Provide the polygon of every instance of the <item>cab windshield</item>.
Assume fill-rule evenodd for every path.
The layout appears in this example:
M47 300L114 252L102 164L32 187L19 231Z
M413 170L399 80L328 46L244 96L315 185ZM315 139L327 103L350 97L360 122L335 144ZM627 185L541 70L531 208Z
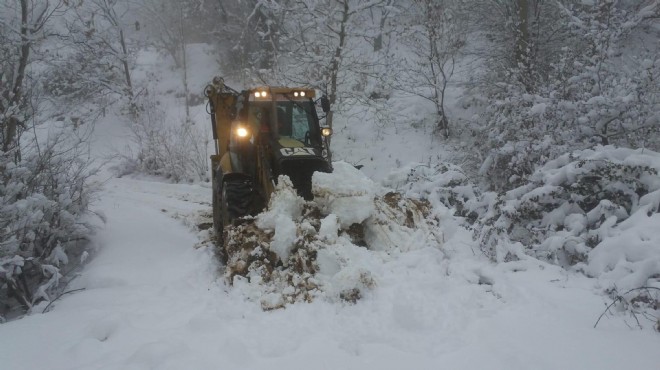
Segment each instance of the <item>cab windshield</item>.
M278 101L276 104L278 130L280 137L286 137L294 139L307 144L317 144L318 138L318 130L312 110L314 107L310 101Z
M315 121L314 106L311 101L298 100L294 101L288 100L278 100L274 101L252 102L249 111L249 121L253 127L263 133L268 132L274 139L286 138L290 138L301 142L308 146L321 146L320 135L317 123ZM275 125L276 125L279 137L274 137Z

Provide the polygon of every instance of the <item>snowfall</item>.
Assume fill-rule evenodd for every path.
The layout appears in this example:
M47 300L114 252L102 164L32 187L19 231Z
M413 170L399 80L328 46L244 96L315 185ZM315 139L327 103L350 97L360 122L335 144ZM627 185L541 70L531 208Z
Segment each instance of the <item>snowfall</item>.
M481 253L472 236L446 208L432 202L435 224L412 231L393 221L385 235L374 235L367 248L355 245L338 231L345 225L379 216L371 199L385 194L404 177L407 163L427 161L440 145L424 130L359 126L355 117L346 117L344 127L338 125L333 142L336 174L315 177L314 187L327 196L317 202L325 212L317 239L325 242L316 281L319 288L311 300L288 303L282 308L264 310L264 304L279 299L272 287L238 278L230 283L209 239L209 231L198 226L209 221L212 188L207 181L179 184L146 175L115 176L108 164L96 179L104 184L93 209L105 215L91 241L91 252L64 295L49 305L42 303L25 316L0 325L0 370L40 369L446 369L660 369L660 336L649 324L641 331L627 313L608 312L595 324L612 300L602 292L608 282L529 257L509 262L494 263ZM284 200L256 219L259 226L276 230L272 246L285 256L300 223L301 211L290 204L303 202L281 185L276 199ZM92 152L101 162L130 143L127 118L111 113L95 124ZM197 72L190 89L202 89L211 76L219 73L201 56L190 69ZM143 53L135 79L144 79L159 61L158 55ZM163 68L158 85L163 92L175 88L180 82ZM204 128L209 123L203 105L192 110L193 119ZM351 287L360 288L360 299L353 302L340 298L340 292ZM168 104L163 104L172 116L183 114ZM359 172L349 164L365 164Z

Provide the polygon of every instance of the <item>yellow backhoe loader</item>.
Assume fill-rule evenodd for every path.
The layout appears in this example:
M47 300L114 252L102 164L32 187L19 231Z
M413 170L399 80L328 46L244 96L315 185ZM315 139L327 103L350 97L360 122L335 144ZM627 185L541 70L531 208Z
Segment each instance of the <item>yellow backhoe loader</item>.
M321 127L316 109L315 90L307 88L278 87L266 86L238 91L226 85L221 77L216 77L205 89L215 145L215 154L211 156L213 193L213 218L215 231L221 239L224 228L238 218L258 213L266 207L279 176L284 174L290 178L299 195L308 200L312 198L311 187L311 178L314 171L332 172L331 155L328 144L332 131L330 127ZM319 100L324 113L329 111L329 100L324 95Z

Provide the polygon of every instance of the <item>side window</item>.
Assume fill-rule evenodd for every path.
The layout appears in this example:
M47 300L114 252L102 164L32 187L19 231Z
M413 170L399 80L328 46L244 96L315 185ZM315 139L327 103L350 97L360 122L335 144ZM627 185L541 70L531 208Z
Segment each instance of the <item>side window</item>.
M250 106L248 121L248 125L253 129L257 129L260 125L262 121L264 118L264 110L262 107L256 106Z
M298 140L303 141L305 138L305 136L309 130L308 120L307 113L304 109L294 104L292 115L292 137Z
M291 118L287 111L286 107L279 106L277 109L278 131L280 136L292 136L291 122Z

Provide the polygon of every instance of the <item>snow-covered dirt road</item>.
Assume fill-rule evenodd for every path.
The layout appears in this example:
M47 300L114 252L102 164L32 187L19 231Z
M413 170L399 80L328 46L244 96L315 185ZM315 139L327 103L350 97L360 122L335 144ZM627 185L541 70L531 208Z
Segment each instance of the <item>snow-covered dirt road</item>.
M492 265L471 251L468 235L450 225L446 227L447 240L442 250L424 247L405 253L394 253L379 259L380 265L369 266L378 285L355 304L325 300L291 305L285 309L263 312L259 304L246 298L255 292L225 285L220 267L210 247L199 244L201 234L194 228L200 214L209 210L210 191L207 186L167 184L153 180L121 178L109 180L97 206L107 215L107 223L94 238L98 252L68 289L84 289L60 298L46 314L36 313L0 326L0 369L61 369L400 369L405 368L428 369L656 369L660 359L660 338L656 333L629 329L622 316L603 319L596 330L592 327L607 302L598 293L594 281L534 260Z

